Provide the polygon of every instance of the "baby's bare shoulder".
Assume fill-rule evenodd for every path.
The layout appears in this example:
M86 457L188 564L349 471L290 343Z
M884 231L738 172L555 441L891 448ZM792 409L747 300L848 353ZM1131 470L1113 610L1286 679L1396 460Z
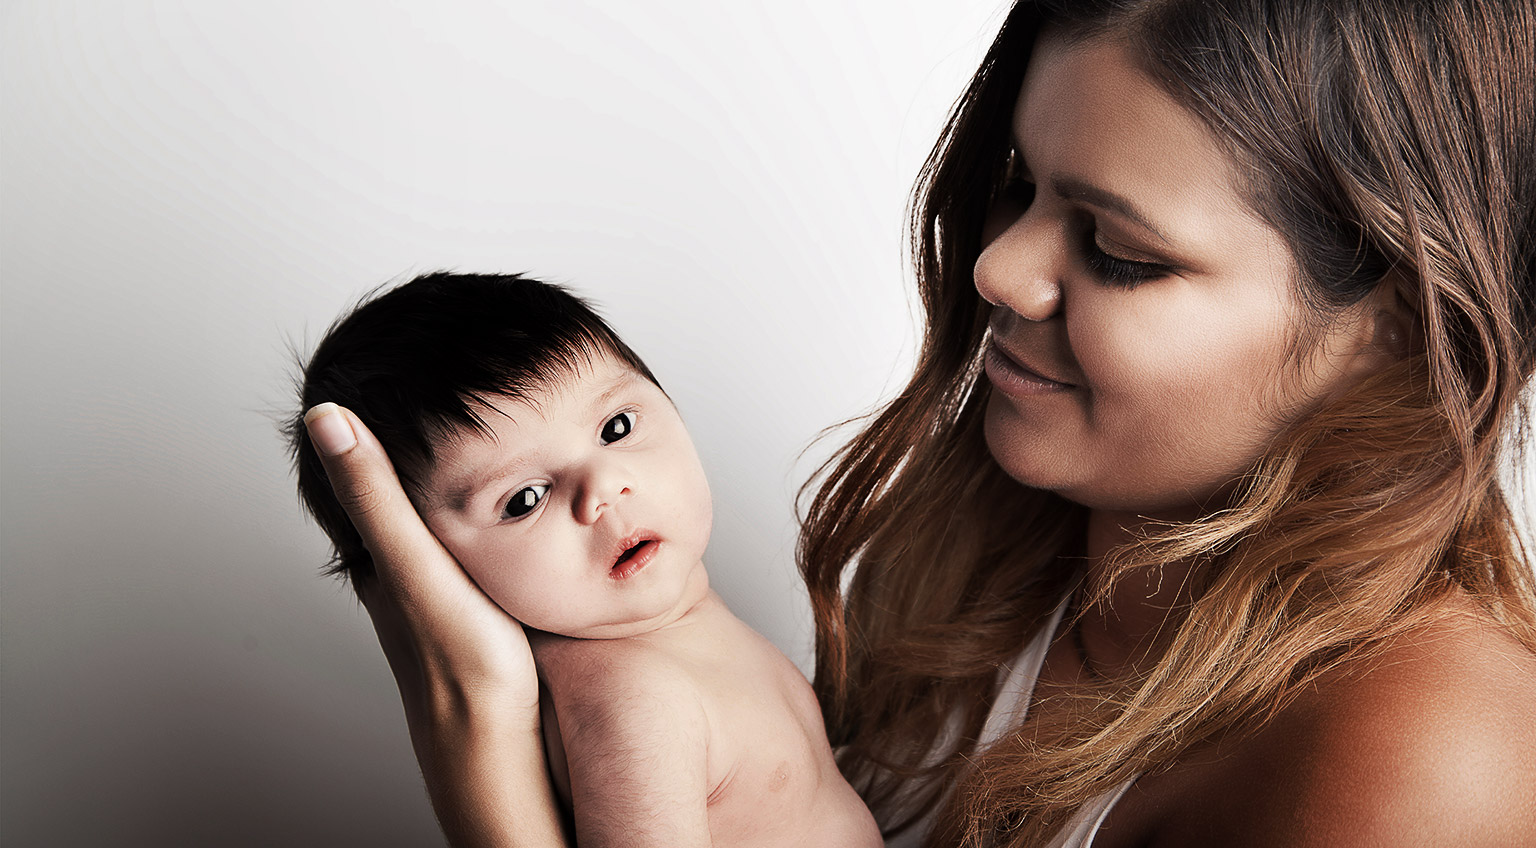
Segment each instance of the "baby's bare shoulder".
M632 639L588 640L562 639L541 646L534 651L543 679L557 705L574 706L600 700L640 698L666 700L697 697L698 683L688 665L672 653L646 640Z

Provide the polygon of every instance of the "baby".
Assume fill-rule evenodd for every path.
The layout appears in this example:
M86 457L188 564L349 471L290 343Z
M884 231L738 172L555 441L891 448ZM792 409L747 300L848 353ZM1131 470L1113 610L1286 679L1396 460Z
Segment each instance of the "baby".
M556 287L518 276L428 274L370 300L331 327L305 370L301 403L336 402L353 410L382 442L423 519L486 595L527 627L541 681L546 746L557 792L572 813L578 846L879 846L882 841L870 813L835 765L816 701L805 678L786 657L734 616L710 587L702 560L711 528L711 499L702 467L678 412L645 365L581 300ZM335 545L333 571L357 579L372 576L372 562L324 477L300 423L292 426L302 499Z

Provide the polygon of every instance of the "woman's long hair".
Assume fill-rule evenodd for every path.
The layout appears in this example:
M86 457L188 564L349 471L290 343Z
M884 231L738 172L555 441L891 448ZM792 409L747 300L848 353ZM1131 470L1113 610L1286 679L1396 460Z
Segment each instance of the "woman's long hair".
M1452 593L1463 592L1531 650L1536 651L1536 594L1498 473L1501 444L1523 420L1520 393L1536 366L1536 14L1532 0L1025 0L1014 7L924 168L914 196L911 233L927 329L913 379L813 479L798 556L810 592L818 633L815 686L844 767L890 830L930 808L943 810L932 844L1036 844L1086 800L1217 736L1250 730L1321 674L1381 650L1390 638L1434 620ZM1070 38L1123 37L1175 99L1200 116L1253 177L1246 189L1254 209L1284 236L1296 257L1311 319L1302 344L1385 279L1394 283L1417 316L1413 351L1406 360L1319 406L1276 438L1222 510L1123 547L1082 593L1084 606L1103 605L1119 577L1174 561L1193 561L1193 597L1154 668L1041 716L983 752L973 747L996 693L997 674L1072 585L1060 561L1082 543L1085 509L1011 481L988 454L981 428L990 385L978 375L988 309L972 284L984 220L1005 179L1013 107L1036 36L1046 24Z

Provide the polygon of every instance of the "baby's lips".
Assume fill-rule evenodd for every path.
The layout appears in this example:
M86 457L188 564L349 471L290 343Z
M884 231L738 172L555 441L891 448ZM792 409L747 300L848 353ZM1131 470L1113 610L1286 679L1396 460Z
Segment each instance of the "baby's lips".
M633 553L635 548L645 542L652 541L659 541L658 537L653 532L643 529L638 529L628 533L616 541L609 560L612 566L616 566L629 555Z
M647 567L655 558L659 549L660 541L653 539L644 539L630 548L616 560L609 572L610 576L619 580L626 580Z

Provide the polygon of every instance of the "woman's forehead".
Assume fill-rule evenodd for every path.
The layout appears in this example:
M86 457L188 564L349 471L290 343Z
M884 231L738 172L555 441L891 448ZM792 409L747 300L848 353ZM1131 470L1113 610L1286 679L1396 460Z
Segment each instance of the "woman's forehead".
M1037 43L1015 105L1012 126L1014 141L1034 182L1043 185L1121 206L1124 217L1138 219L1168 241L1183 244L1204 240L1237 223L1264 225L1245 200L1235 161L1204 121L1177 101L1144 70L1132 48L1122 40L1106 37L1082 40L1046 35Z

